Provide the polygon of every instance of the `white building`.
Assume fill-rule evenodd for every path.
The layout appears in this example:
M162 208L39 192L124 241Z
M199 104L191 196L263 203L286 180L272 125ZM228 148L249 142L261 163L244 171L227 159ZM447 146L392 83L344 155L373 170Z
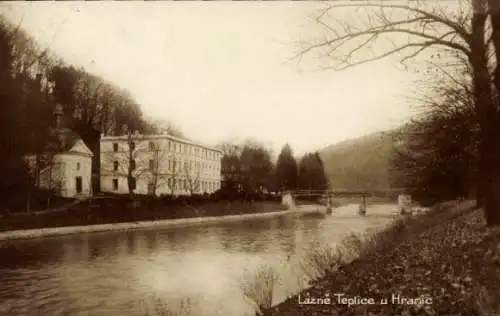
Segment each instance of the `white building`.
M26 158L36 179L36 185L40 188L52 191L56 195L69 198L82 198L92 196L91 178L92 172L92 159L93 155L92 151L88 148L79 135L70 129L60 127L62 112L62 107L57 105L54 113L56 126L50 131L54 137L54 144L49 144L47 151L41 153L38 158L34 155L28 155ZM36 160L44 162L37 165Z
M129 193L129 182L134 194L160 195L165 194L184 195L212 193L218 190L221 185L221 166L222 152L218 149L168 135L143 135L137 133L123 136L102 136L100 149L101 155L101 191L123 194Z

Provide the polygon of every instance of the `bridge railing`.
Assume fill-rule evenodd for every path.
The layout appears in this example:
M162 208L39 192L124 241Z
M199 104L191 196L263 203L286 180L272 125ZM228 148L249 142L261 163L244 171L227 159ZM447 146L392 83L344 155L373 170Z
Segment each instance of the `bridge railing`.
M286 192L289 193L293 196L325 196L323 195L332 196L372 196L392 194L403 194L406 190L403 188L399 188L395 189L375 190L357 190L339 189L319 190L315 190L299 189Z

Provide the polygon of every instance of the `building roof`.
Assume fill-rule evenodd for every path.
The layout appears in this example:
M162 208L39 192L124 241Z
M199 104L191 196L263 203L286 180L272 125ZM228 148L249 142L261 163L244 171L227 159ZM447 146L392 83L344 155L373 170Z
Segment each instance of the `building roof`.
M57 136L60 142L60 146L59 149L62 153L63 152L71 150L74 146L81 138L76 132L72 130L67 128L64 128L57 131Z
M88 152L93 155L92 151L88 148L83 140L78 133L71 129L67 128L60 129L51 129L50 133L54 139L48 143L46 150L50 152L65 153L72 151L78 152L80 150L73 150L79 142L85 146L84 152Z
M169 139L180 143L187 144L200 147L222 153L222 151L218 148L189 140L176 137L166 134L151 134L147 135L135 133L131 135L132 139L137 140L144 140L165 139ZM101 141L125 141L128 139L128 135L112 136L107 136L101 135Z

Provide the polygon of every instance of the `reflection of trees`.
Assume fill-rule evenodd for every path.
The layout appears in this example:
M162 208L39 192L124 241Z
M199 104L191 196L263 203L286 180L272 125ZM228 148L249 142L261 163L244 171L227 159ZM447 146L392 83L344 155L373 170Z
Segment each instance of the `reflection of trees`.
M145 235L146 242L146 246L149 253L151 253L157 250L158 246L158 240L159 232L155 231L147 231Z
M136 244L136 237L134 232L127 232L126 235L127 253L130 255L135 255L137 251Z
M253 253L263 253L270 250L275 251L282 251L288 254L292 252L295 247L295 236L294 221L286 218L278 218L243 221L237 223L233 223L229 226L224 227L220 244L225 249L233 249L244 252Z
M96 259L101 256L101 254L102 244L97 240L95 238L89 237L90 238L86 239L88 246L88 261L92 261Z
M6 244L0 247L1 268L12 269L23 268L27 268L47 263L50 264L61 261L63 254L61 251L62 247L57 241L51 241L45 240L42 245L40 242L32 241L18 241Z

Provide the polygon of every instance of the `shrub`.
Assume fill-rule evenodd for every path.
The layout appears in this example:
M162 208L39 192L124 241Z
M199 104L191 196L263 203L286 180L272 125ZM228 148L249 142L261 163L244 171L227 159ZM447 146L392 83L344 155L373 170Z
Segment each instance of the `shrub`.
M305 257L300 263L303 272L308 279L314 280L318 278L322 278L328 275L332 272L336 270L345 263L344 254L340 247L336 246L337 247L320 247L314 248L310 250L306 253Z
M273 302L273 297L275 288L279 280L279 275L273 267L265 263L264 265L260 266L255 273L244 276L242 282L242 291L244 296L255 304L257 308L257 314L261 314L261 311L270 308Z
M151 297L150 299L142 301L143 316L185 316L198 316L199 310L195 298L183 297L185 298L167 300L168 302L157 297Z

